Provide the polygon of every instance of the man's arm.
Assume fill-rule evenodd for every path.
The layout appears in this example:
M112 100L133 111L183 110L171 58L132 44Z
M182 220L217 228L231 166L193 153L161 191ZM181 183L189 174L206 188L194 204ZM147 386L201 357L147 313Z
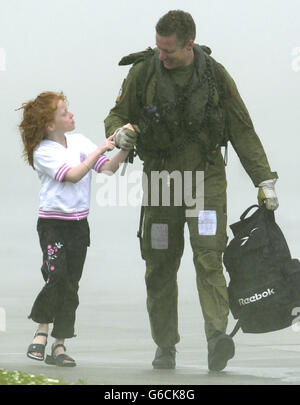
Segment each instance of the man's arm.
M139 107L137 97L137 77L140 70L143 62L135 65L131 68L129 73L124 81L119 95L116 101L115 105L110 111L108 116L104 119L106 135L107 137L115 133L116 130L124 126L137 124L136 119L139 115Z
M268 209L275 209L279 206L275 190L275 183L278 177L277 173L271 171L267 157L261 142L255 131L253 124L247 109L238 91L236 84L224 67L219 64L219 68L223 75L225 83L225 93L223 102L227 116L229 133L229 139L239 158L244 168L250 177L255 186L259 187L258 200L259 204L265 202Z
M271 179L278 178L277 173L271 171L267 157L262 144L256 133L251 119L247 109L238 91L236 84L229 74L222 65L218 64L222 71L225 82L225 94L223 102L227 116L229 129L229 139L239 158L244 168L250 177L256 187L263 181Z

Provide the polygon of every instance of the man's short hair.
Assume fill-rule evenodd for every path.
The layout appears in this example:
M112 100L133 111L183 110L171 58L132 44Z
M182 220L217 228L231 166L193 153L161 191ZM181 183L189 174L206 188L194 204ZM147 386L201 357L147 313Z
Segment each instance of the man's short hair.
M156 31L158 35L166 37L175 34L178 40L182 46L186 45L190 39L194 40L196 36L196 28L195 23L191 15L187 12L180 10L171 10L161 18L156 25Z

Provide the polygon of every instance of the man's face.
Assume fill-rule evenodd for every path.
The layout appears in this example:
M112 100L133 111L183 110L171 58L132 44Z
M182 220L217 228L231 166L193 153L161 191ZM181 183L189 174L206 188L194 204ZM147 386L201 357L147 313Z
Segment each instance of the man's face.
M192 63L193 57L193 49L194 41L190 40L187 44L183 46L179 43L175 33L167 37L161 36L156 33L156 44L159 51L159 59L163 64L165 68L169 70L174 69L178 67L186 66Z

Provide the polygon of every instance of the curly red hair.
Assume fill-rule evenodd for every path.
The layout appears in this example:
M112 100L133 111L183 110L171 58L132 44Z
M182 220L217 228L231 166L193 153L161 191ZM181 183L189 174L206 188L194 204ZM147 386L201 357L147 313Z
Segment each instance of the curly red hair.
M23 154L25 161L34 168L33 163L33 153L38 144L47 136L46 127L54 122L55 114L57 109L57 105L60 100L66 102L67 100L63 92L52 92L48 91L40 94L34 99L22 104L23 114L23 118L19 126L24 147Z

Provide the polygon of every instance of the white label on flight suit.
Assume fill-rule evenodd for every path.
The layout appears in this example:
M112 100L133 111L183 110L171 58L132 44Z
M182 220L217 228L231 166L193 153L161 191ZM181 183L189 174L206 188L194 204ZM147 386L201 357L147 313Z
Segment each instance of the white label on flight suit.
M151 229L151 245L152 249L168 249L168 224L159 224L153 223Z
M200 211L198 219L198 229L199 235L216 235L217 225L217 216L216 211L212 210L202 210L204 211Z

